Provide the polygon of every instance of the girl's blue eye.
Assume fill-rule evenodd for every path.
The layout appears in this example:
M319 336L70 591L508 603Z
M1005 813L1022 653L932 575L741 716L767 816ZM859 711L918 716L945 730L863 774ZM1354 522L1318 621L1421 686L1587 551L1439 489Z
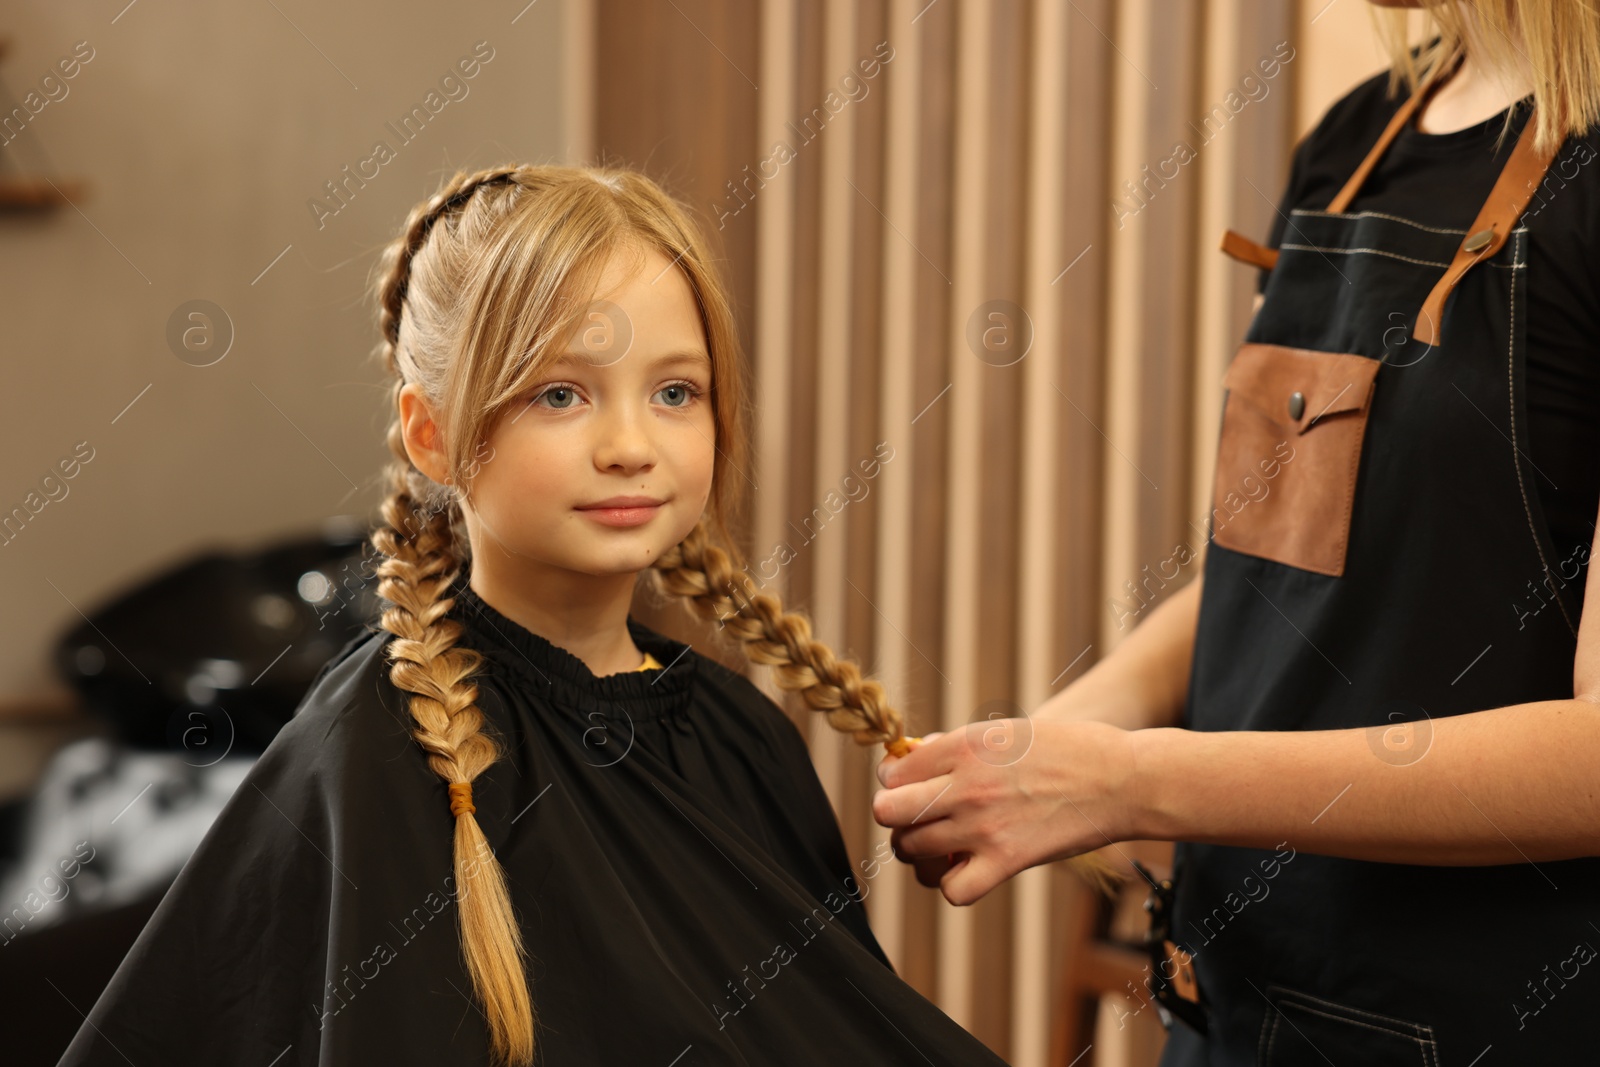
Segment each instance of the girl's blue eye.
M552 410L571 410L580 398L575 387L567 384L554 384L546 387L532 399L531 404L541 404ZM703 392L690 381L676 381L658 390L657 395L664 397L667 406L676 409L687 407Z
M535 404L548 397L555 397L561 394L565 394L568 401L576 397L575 390L567 386L557 385L546 389L534 399ZM551 405L555 410L564 410L570 407L570 403L556 403Z
M669 407L679 408L687 406L693 399L699 395L699 391L690 382L675 382L661 389L658 395L675 394L679 399L667 401Z

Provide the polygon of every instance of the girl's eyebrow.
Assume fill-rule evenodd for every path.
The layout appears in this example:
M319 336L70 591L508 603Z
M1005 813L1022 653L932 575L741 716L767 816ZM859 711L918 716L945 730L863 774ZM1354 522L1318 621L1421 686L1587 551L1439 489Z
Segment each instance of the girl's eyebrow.
M657 358L651 365L657 367L668 365L687 363L709 366L711 362L709 355L701 350L667 354Z
M692 364L710 367L711 363L709 355L703 351L697 350L665 354L652 361L648 366L656 368L677 364ZM552 369L571 365L594 366L596 362L592 355L569 352L556 357L551 364Z

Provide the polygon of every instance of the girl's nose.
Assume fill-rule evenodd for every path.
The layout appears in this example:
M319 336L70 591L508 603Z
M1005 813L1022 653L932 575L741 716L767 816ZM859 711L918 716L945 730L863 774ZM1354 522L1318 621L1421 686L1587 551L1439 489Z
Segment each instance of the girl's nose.
M600 437L595 447L595 464L603 470L619 470L630 472L653 465L655 458L655 450L647 429L648 412L631 404L612 408L611 415L596 422Z

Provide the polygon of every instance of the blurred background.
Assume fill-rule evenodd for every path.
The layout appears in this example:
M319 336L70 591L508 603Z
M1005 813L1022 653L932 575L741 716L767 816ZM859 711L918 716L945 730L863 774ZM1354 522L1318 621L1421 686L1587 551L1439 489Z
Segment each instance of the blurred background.
M791 605L811 612L820 637L882 678L918 733L1031 710L1115 646L1146 610L1200 572L1223 369L1246 324L1256 275L1215 250L1226 226L1265 240L1295 142L1339 95L1384 66L1365 0L550 0L331 6L284 0L211 5L23 0L0 16L0 287L6 419L0 462L0 565L7 601L0 652L0 984L6 1064L53 1064L199 836L327 659L374 617L369 547L388 419L368 272L409 211L453 172L509 161L622 163L645 170L693 208L724 254L761 408L744 549ZM1014 1065L1154 1064L1165 1034L1141 985L1142 892L1099 903L1061 869L1033 869L973 907L955 910L893 863L876 872L868 903L879 938L904 977ZM871 758L749 669L805 731L856 860L886 839L870 818ZM640 619L746 669L682 616L638 605ZM1160 869L1162 847L1127 844Z

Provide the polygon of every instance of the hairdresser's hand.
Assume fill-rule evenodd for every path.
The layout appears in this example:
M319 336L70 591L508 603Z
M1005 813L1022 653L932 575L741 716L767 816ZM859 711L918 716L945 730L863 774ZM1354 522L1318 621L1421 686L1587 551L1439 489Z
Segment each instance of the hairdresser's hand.
M918 882L927 888L938 888L945 874L954 864L957 858L953 855L939 855L910 859ZM942 736L944 732L933 732L920 737L918 744L928 744ZM899 856L904 861L909 857Z
M1134 837L1136 778L1131 733L1109 724L1044 717L982 721L950 733L930 735L907 756L882 760L877 777L886 788L877 793L872 806L875 819L890 830L896 856L915 865L922 884L937 884L950 904L968 905L1022 870Z

